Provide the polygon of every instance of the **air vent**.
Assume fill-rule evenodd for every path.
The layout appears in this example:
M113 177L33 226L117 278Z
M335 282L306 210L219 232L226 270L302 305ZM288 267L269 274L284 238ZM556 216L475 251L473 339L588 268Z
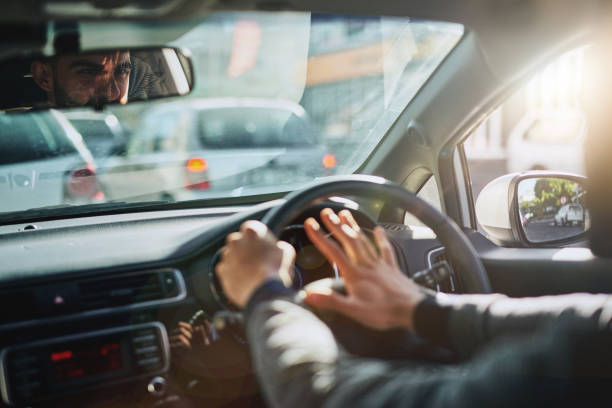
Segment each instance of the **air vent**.
M86 279L75 279L59 283L38 285L28 288L0 290L0 298L4 303L11 306L0 310L0 328L28 325L40 319L70 319L87 310L88 315L102 314L134 307L149 307L153 305L181 300L186 296L185 284L181 273L175 269L160 269L149 271L110 276L109 275Z
M170 272L148 272L87 280L79 282L80 303L83 308L88 309L94 309L120 306L130 304L154 301L176 295L176 278L174 274Z
M390 231L400 232L405 231L411 231L411 228L408 226L403 224L389 223L379 223L380 227L381 225L385 230Z
M36 314L37 310L36 300L33 291L28 289L7 291L0 292L0 298L2 301L3 306L0 310L0 324L15 322L32 318Z

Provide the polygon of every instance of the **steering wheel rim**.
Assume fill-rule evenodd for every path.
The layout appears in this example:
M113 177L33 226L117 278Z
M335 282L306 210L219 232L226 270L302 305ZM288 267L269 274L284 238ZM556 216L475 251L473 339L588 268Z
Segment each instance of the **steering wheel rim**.
M464 293L490 293L491 289L488 277L484 267L474 247L455 222L432 206L401 186L381 177L364 175L333 176L316 182L309 186L291 193L285 197L285 202L269 211L262 220L277 238L288 223L313 204L333 196L357 196L382 200L389 202L404 209L416 217L428 227L432 229L440 242L445 248L453 262L454 269L461 283Z

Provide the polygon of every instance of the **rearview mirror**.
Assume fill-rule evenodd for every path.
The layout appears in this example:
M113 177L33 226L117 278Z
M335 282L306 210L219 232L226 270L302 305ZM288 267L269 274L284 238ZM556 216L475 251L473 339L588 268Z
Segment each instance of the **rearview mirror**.
M557 173L532 171L526 173L506 175L492 181L481 191L476 203L476 212L479 223L491 239L505 246L542 246L561 245L580 241L584 239L585 233L590 227L590 215L586 205L586 180L583 176Z
M3 61L0 78L3 91L0 97L0 110L57 108L87 106L99 108L108 104L124 104L139 101L185 95L192 90L194 82L191 60L182 50L168 47L159 48L109 49L59 55L51 57L29 57Z

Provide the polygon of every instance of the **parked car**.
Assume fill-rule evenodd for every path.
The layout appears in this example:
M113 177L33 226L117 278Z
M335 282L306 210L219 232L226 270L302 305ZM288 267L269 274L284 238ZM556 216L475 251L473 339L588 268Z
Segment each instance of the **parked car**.
M212 98L176 102L155 107L145 114L141 126L130 139L124 156L112 157L105 161L102 179L110 199L126 200L131 198L152 197L167 200L181 200L214 196L259 194L267 188L277 192L280 185L302 182L320 176L328 175L336 164L336 159L320 142L303 108L297 104L285 101L249 98Z
M70 123L82 136L85 143L95 159L99 159L114 154L123 152L125 149L127 138L126 132L115 115L106 112L78 111L69 111L64 114Z
M559 208L557 212L554 217L554 225L570 226L575 225L579 226L584 225L585 217L583 208L580 204L571 203L573 204L566 204Z
M0 192L0 212L8 212L23 209L25 204L28 208L35 208L104 201L105 197L97 178L96 167L92 156L83 142L81 136L70 124L63 114L55 110L46 112L22 114L20 113L0 114Z
M516 172L528 170L553 170L584 174L583 147L586 130L586 122L582 113L575 111L538 111L524 116L518 123L511 132L507 142L507 168L509 172Z

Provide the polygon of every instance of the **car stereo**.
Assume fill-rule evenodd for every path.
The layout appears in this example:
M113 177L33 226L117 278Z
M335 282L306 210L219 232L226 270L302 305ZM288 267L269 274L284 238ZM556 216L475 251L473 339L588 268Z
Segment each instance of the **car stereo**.
M154 322L140 325L128 326L45 340L7 348L0 353L1 367L0 383L2 396L5 403L19 405L101 385L107 385L163 373L169 368L169 350L167 332L161 323Z

